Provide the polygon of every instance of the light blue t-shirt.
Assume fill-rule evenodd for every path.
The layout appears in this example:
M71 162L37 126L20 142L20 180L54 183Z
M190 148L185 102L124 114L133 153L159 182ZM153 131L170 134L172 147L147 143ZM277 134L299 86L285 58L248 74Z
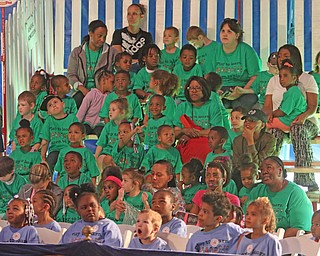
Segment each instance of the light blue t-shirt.
M132 239L128 247L129 248L139 249L154 250L170 251L171 250L166 241L158 237L150 244L143 244L141 243L139 238L137 237L136 237Z
M40 225L37 223L34 224L35 227L45 228L56 232L61 232L61 227L57 221L54 220L52 221L51 222L44 225Z
M10 226L5 226L0 233L0 242L21 243L40 243L40 240L37 232L34 226L27 226L20 228L14 228Z
M161 232L166 233L173 233L178 235L181 237L187 237L187 228L185 222L178 218L174 217L167 223L161 225L160 230Z

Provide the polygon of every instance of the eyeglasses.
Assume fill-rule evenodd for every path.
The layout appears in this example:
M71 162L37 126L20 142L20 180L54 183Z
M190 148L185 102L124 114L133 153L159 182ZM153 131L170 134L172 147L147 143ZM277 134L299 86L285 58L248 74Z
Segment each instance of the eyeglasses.
M188 86L187 89L189 91L202 91L202 87L198 86L200 87L192 87Z

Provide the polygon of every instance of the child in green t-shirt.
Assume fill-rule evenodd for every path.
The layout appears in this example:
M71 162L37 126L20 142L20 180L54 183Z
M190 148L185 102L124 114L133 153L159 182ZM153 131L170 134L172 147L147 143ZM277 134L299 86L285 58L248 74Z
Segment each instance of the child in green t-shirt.
M64 160L64 168L66 172L66 175L62 176L58 181L57 183L60 188L63 189L69 185L72 184L76 184L80 186L81 184L85 183L89 183L92 181L91 180L85 173L81 173L80 171L82 166L82 161L83 161L82 157L80 153L75 151L70 151L65 155Z
M74 204L69 196L69 194L70 190L74 187L78 187L79 186L75 184L71 184L67 186L66 186L64 190L63 199L63 206L59 211L56 216L55 220L58 222L73 223L80 219L80 217L75 209L75 205Z
M53 77L52 76L51 83L52 87L57 95L60 97L65 104L64 109L65 113L70 114L77 114L78 109L75 101L74 98L66 95L70 93L71 86L67 77L63 75L57 75Z
M195 158L192 158L189 162L183 165L181 173L182 175L182 182L184 186L184 190L183 188L182 192L183 200L184 198L186 204L185 207L186 211L190 211L192 207L192 200L197 191L201 190L206 189L206 185L201 183L200 184L201 173L203 170L203 166L200 160Z
M41 156L39 151L32 152L31 142L32 142L34 137L32 129L30 127L30 122L23 118L20 122L20 127L16 131L16 136L19 146L20 147L11 152L10 157L14 160L15 164L15 173L21 175L27 180L30 172L30 168L35 164L41 163Z
M36 97L36 103L34 109L34 114L41 118L45 118L43 117L48 115L43 111L40 111L40 107L43 101L43 100L47 95L46 87L47 83L47 74L43 71L36 71L34 75L31 78L29 85L29 91L33 93Z
M23 177L19 175L14 173L14 160L11 158L7 156L1 156L0 159L0 191L1 195L0 206L0 218L1 218L5 215L7 206L9 202L14 196L18 194L19 191L23 185L27 184L27 182Z
M177 44L179 40L179 30L175 27L171 26L173 27L168 27L164 29L163 36L163 42L165 46L165 47L161 52L161 56L159 64L160 68L161 69L169 71L167 72L172 72L175 66L179 61L180 49L176 46L176 42Z
M126 51L118 53L115 57L114 66L114 73L115 75L118 71L123 70L129 72L130 76L130 84L128 87L129 91L132 92L134 81L136 74L135 72L130 71L132 66L132 55Z
M184 89L186 84L190 77L194 76L198 76L202 77L203 73L200 65L196 63L197 51L195 47L190 44L185 44L182 48L180 52L180 64L176 65L173 71L173 74L177 75L179 77L180 81L180 87L177 94L176 99L181 102L182 101L186 101L186 99L184 93Z

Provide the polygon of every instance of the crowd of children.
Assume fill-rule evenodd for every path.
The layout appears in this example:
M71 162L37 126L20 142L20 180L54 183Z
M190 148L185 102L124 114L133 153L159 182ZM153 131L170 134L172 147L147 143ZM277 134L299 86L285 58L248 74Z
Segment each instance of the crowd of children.
M83 241L82 227L89 226L93 227L92 241L118 247L123 243L120 231L116 224L135 224L136 236L129 244L130 248L144 249L171 250L167 242L158 237L159 232L170 233L187 238L186 218L178 216L197 215L197 223L202 229L191 236L185 250L199 252L236 253L243 255L281 255L281 247L278 240L272 234L275 230L275 214L268 198L259 198L247 205L244 227L241 206L247 202L248 196L259 178L258 167L266 157L275 154L275 138L267 132L266 128L279 128L287 133L293 119L306 110L306 103L298 86L298 74L291 60L284 60L279 71L280 83L287 90L280 106L269 118L261 109L268 80L278 72L276 65L277 53L272 53L268 60L269 71L257 74L257 79L250 88L236 88L227 99L234 99L246 93L256 93L260 98L256 108L247 110L239 105L230 111L230 117L221 100L225 95L221 95L220 89L223 82L217 73L207 71L206 63L210 61L219 44L207 37L200 27L191 26L187 34L188 43L180 49L175 45L179 39L179 30L174 27L166 28L163 35L164 49L160 50L156 44L147 44L142 48L139 63L141 67L138 73L132 72L132 56L126 52L118 53L114 61L113 72L101 68L95 75L95 84L85 96L79 108L70 93L69 79L63 75L53 76L49 83L54 93L47 92L48 84L47 78L37 71L30 80L30 91L23 91L18 98L18 111L10 133L12 152L9 157L0 157L0 217L7 220L10 225L1 231L0 242L40 243L35 227L43 227L60 232L59 222L67 222L72 224L63 235L61 243ZM200 144L194 144L193 151L205 152L205 157L199 159L190 157L191 152L184 152L190 158L184 158L177 148L197 139ZM87 134L94 134L98 137L94 154L83 143ZM319 240L319 211L312 218L312 232L315 242Z

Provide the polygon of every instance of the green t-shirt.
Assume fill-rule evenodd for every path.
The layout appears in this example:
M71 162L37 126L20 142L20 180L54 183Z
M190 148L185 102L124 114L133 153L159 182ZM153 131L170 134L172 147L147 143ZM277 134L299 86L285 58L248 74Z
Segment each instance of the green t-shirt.
M105 215L105 217L114 221L118 224L120 224L118 220L117 222L115 219L115 215L116 211L110 212L110 210L109 201L104 197L100 203L101 206L104 211ZM120 219L123 219L123 215L124 215L122 212Z
M95 74L95 69L99 60L101 56L103 46L98 51L94 51L90 50L87 43L85 47L86 61L87 80L86 87L87 89L91 90L91 89L96 87L95 84L94 76Z
M66 96L66 97L62 99L65 105L64 108L64 112L68 114L77 114L78 109L75 101L73 97Z
M71 208L66 208L65 213L64 215L63 213L63 209L60 209L55 218L56 221L59 222L63 222L70 223L72 224L78 220L82 219L81 218L78 214L76 210Z
M231 127L230 121L229 119L229 115L226 109L223 104L219 95L219 94L213 91L212 91L210 96L210 100L211 100L215 108L217 108L218 113L222 116L223 122L225 128L230 127Z
M250 188L242 187L239 192L239 197L240 199L245 196L246 196L248 197L250 193L253 188Z
M118 140L118 127L112 119L111 121L107 123L104 127L96 144L97 146L101 146L103 149L101 153L102 156L102 154L107 155L112 155L112 149L114 145Z
M197 49L197 63L200 65L203 72L203 75L206 70L208 63L211 63L217 49L219 45L220 44L215 41L212 41L210 44Z
M78 120L75 114L68 114L67 116L61 119L57 119L52 116L49 116L46 120L43 126L43 128L40 134L40 138L46 140L50 143L48 152L56 151L60 151L61 150L69 145L68 137L68 133L69 127L72 123L77 122L78 122Z
M168 72L172 72L176 64L177 64L181 61L179 61L180 53L180 49L178 48L177 47L174 53L168 53L166 50L166 49L161 50L161 57L159 63L159 67L164 70L167 70Z
M195 194L200 190L204 190L208 188L207 187L205 184L200 184L199 182L199 184L189 187L185 188L182 192L182 196L186 204L188 204L192 203L192 199L193 199Z
M258 102L262 105L264 104L266 93L266 89L269 81L274 75L270 73L267 71L260 71L262 72L258 72L257 76L253 83L251 84L250 89L252 89L257 96L258 94Z
M86 174L87 176L91 178L96 177L100 175L100 171L97 164L95 157L89 149L85 147L74 148L69 145L68 146L64 148L60 151L58 159L54 168L54 170L58 172L61 178L63 176L67 173L66 172L64 168L64 159L67 153L71 151L74 151L80 153L82 157L82 165L81 172Z
M181 173L182 165L180 154L178 150L176 148L172 147L167 150L162 149L158 149L157 145L149 149L149 150L145 156L141 165L141 167L145 167L146 168L146 172L150 172L151 168L152 168L153 164L159 160L163 160L164 159L168 161L172 164L175 171L175 174L179 174Z
M148 124L146 128L144 129L145 133L144 143L147 149L148 149L157 144L158 144L158 140L157 129L162 125L168 125L173 126L173 122L166 116L165 115L160 118L155 120L156 119L151 118L148 120Z
M182 65L180 61L175 67L172 73L178 76L180 85L176 98L180 100L186 101L185 94L184 96L184 91L185 85L190 77L195 76L203 76L203 73L200 65L196 63L192 69L188 71L186 71L184 70Z
M117 141L114 145L112 151L112 157L116 165L122 170L129 168L139 168L145 155L145 152L143 146L139 144L135 146L137 147L135 148L131 148L127 146L125 146L119 150L118 147L119 141Z
M319 92L320 90L320 74L316 73L317 72L313 72L311 73L310 73L314 78L318 86ZM318 101L318 106L320 106L320 96L318 95L319 96Z
M279 109L285 113L287 115L279 117L279 120L284 124L288 126L290 126L292 122L297 116L306 111L307 104L305 99L299 87L297 86L293 86L283 94L283 98L281 103Z
M84 173L80 173L80 175L78 179L73 179L73 180L67 175L62 176L58 181L57 185L62 189L64 190L68 185L72 184L79 185L79 186L84 183L90 183L92 182L90 178Z
M30 123L30 127L33 131L34 135L34 138L32 142L31 141L31 146L35 145L36 143L40 143L41 141L39 137L43 127L43 124L39 117L36 115L35 114ZM22 120L21 115L18 113L12 124L12 128L9 135L10 140L13 140L16 144L16 148L20 148L20 146L18 143L16 136L16 131L20 126L19 122Z
M172 120L174 117L176 110L177 106L176 103L172 97L168 96L164 96L165 100L165 110L161 113L166 116L170 119ZM146 111L146 113L150 119L152 115L151 115L149 110L150 100L147 101L147 106L145 107ZM152 96L152 95L148 98L150 99Z
M307 231L310 231L311 225L311 221L313 210L311 202L304 191L297 185L290 181L288 181L288 185L282 190L278 192L271 192L267 186L263 184L260 184L251 190L248 199L243 208L245 212L250 203L259 197L267 197L272 205L276 216L276 222L277 228L295 228Z
M226 156L230 158L230 160L232 156L232 152L230 151L225 151L225 152L218 154L216 154L213 152L208 153L205 160L205 166L208 162L209 163L215 159L216 157L221 156Z
M125 193L124 200L124 201L133 206L139 210L143 210L144 209L144 205L142 201L142 195L143 193L147 193L148 195L148 202L151 208L152 196L153 195L149 192L140 191L140 192L137 196L131 197L126 194Z
M133 93L129 94L131 95L126 96L129 106L129 111L131 115L130 114L129 120L131 120L133 118L138 118L140 121L142 118L142 112L140 103L138 97ZM106 98L99 114L100 117L103 118L109 118L109 111L110 103L114 100L119 98L119 97L115 92L111 92Z
M148 70L147 72L146 67L143 67L143 68L139 70L135 77L134 82L133 90L140 89L145 91L146 92L151 92L149 86L151 75L153 73L148 73Z
M41 111L40 109L41 103L42 105L43 99L47 96L47 92L46 91L42 91L37 95L36 96L36 104L34 109L34 113L39 117L39 113L42 118L47 117L47 115L46 111Z
M236 137L242 134L242 132L236 133L238 132L233 131L230 127L230 129L228 129L228 135L229 135L228 139L224 145L223 148L228 151L232 151L233 147L233 142Z
M223 112L210 100L206 102L201 106L194 106L189 102L183 102L178 105L174 120L173 119L174 126L178 127L183 128L183 126L179 118L184 114L191 118L196 125L201 127L204 129L208 129L214 126L222 126L226 128L226 129L230 128L230 123L225 124L225 117Z
M14 174L13 180L11 184L9 185L1 181L0 182L0 192L1 196L0 205L0 215L6 213L6 209L9 201L16 195L17 195L23 185L27 184L27 180L21 176L17 174Z
M205 74L213 71L217 73L221 76L223 82L223 86L239 86L244 87L250 79L251 77L256 75L261 69L261 61L253 48L244 42L240 42L236 48L234 52L226 54L223 49L223 45L219 45L216 50L215 54L212 60L211 65L208 63Z
M24 151L19 148L15 149L10 155L10 156L14 161L14 165L15 173L20 175L23 176L28 182L29 172L30 174L30 169L33 165L41 163L42 159L41 158L40 152L28 152Z
M234 195L238 196L238 190L236 184L233 179L230 179L230 181L227 186L226 186L221 189L225 192L227 192Z

